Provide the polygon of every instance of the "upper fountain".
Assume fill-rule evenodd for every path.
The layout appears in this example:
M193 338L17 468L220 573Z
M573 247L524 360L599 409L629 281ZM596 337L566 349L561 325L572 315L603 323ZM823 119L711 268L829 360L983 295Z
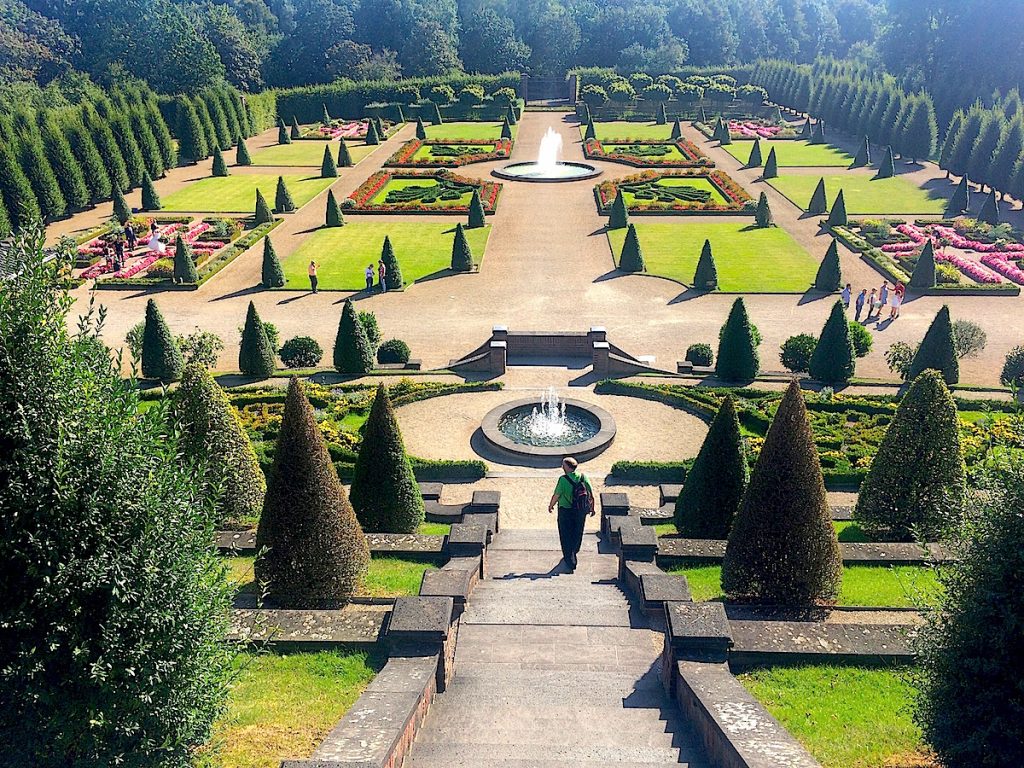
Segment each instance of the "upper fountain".
M594 166L583 163L560 161L563 141L561 135L550 126L541 141L537 160L533 162L519 162L510 164L493 171L494 175L504 179L538 182L548 182L571 181L591 178L601 174Z

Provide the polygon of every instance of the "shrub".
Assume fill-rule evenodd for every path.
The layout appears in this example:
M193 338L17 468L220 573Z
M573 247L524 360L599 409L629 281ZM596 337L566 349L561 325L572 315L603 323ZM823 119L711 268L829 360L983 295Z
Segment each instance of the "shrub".
M765 102L768 98L768 92L762 87L748 84L739 87L737 90L737 98L750 104L759 106Z
M443 124L443 120L438 104L435 102L431 102L431 121L433 125L439 125Z
M377 126L373 120L369 120L368 122L365 140L365 145L379 145L381 138L378 133Z
M511 106L515 104L517 100L517 95L515 89L508 87L503 87L494 91L492 98L496 104L507 106Z
M354 167L354 162L346 142L343 137L339 141L338 156L336 165L339 167Z
M330 458L325 441L299 378L290 381L256 540L258 554L255 566L255 576L271 604L297 609L340 608L358 591L368 570L369 552L365 538Z
M954 349L958 359L972 358L977 356L987 346L987 333L976 323L969 320L957 320L952 323Z
M917 349L904 342L894 342L884 354L888 369L899 376L903 380L907 380L914 357Z
M668 123L668 117L666 107L664 102L659 104L657 113L657 117L656 121L658 125L664 125Z
M762 175L763 179L770 179L778 177L778 165L776 151L774 147L772 147L767 158Z
M329 190L326 204L325 227L339 227L344 225L344 218L340 207L334 195L333 190Z
M277 183L275 202L275 210L279 213L295 212L296 208L295 204L282 176L279 176Z
M826 189L824 179L820 178L818 183L808 205L807 212L813 215L822 215L828 212Z
M646 272L646 267L635 226L629 223L619 262L619 269L624 272L631 273Z
M621 189L617 189L616 196L614 200L610 211L608 229L622 229L629 226L629 218L628 209L625 203L623 194Z
M867 356L871 351L873 344L873 336L862 324L851 319L848 323L850 339L853 345L856 358L862 358Z
M404 341L397 339L390 339L382 344L377 351L377 362L383 364L404 364L409 361L411 353L410 349Z
M648 86L654 83L654 78L645 73L634 73L628 76L629 83L637 90L641 91Z
M672 90L669 86L662 83L655 83L648 86L643 89L643 98L648 101L663 103L671 99L672 94Z
M879 167L875 178L880 179L891 178L895 176L895 170L893 150L891 146L888 146L885 155Z
M198 282L199 278L195 263L190 249L184 242L183 238L179 236L176 239L174 262L173 280L180 283L194 284Z
M268 378L276 369L274 348L252 301L250 301L242 333L238 361L239 368L242 373L261 378Z
M750 168L760 167L763 162L761 147L759 139L755 139L752 145L746 166Z
M474 267L473 257L461 223L457 223L452 250L451 262L450 267L452 271L459 272L471 272Z
M728 535L747 482L748 471L740 428L732 395L727 395L719 409L692 467L687 474L683 487L677 499L674 512L674 523L680 535L690 538L707 539L725 539Z
M298 122L297 116L293 115L291 124L290 129L290 135L291 139L295 140L301 138L301 128Z
M128 205L121 190L115 187L113 193L112 204L113 202L113 216L123 227L131 217L131 209Z
M701 251L695 273L693 285L696 290L703 291L712 291L718 289L718 275L712 252L710 241L706 239Z
M322 161L321 170L321 178L338 178L338 173L337 166L329 146L325 145Z
M425 140L427 137L427 135L424 124L421 117L418 114L416 120L415 134L416 138L420 140Z
M727 381L746 381L755 378L759 369L758 344L755 338L755 330L750 322L742 296L733 303L726 322L721 329L717 358L716 373L718 378Z
M951 264L941 263L936 265L935 269L936 277L936 283L939 285L955 285L961 283L961 275L958 269Z
M849 331L849 325L842 303L838 301L833 306L831 313L823 328L821 335L812 355L808 369L812 378L825 383L847 383L855 373L856 359Z
M406 453L387 389L380 383L369 416L364 427L363 440L355 466L351 490L352 503L359 521L365 529L374 532L401 533L415 533L424 519L424 503L408 457Z
M503 120L500 136L502 139L506 139L511 140L513 137L510 124L506 116Z
M264 240L261 275L261 283L266 288L279 288L285 286L286 280L282 266L272 242L268 235Z
M946 218L954 218L960 215L969 209L970 203L970 190L967 177L965 175L958 184L948 205L945 214Z
M609 99L616 104L625 104L636 100L636 93L633 88L627 81L619 80L609 85L607 91Z
M797 383L793 380L783 397L769 429L729 535L722 570L722 587L729 596L744 598L754 598L761 602L802 605L833 599L838 593L842 570L840 552L803 396Z
M1024 386L1024 346L1015 346L1006 356L1004 364L1000 377L1001 383L1005 386Z
M586 85L581 92L581 98L589 107L602 107L608 102L609 98L607 91L603 87L596 85Z
M947 384L956 384L959 378L959 366L955 349L952 326L948 306L944 305L936 315L914 357L909 370L908 379L913 379L927 369L939 370Z
M992 226L998 225L1000 221L1000 216L999 203L994 189L992 189L987 196L978 215L978 220Z
M709 367L713 365L714 358L712 349L710 345L705 343L698 343L688 346L684 360L695 366L702 367Z
M780 361L787 370L797 373L808 372L811 358L817 345L817 339L809 334L799 334L790 337L782 344L780 352Z
M844 191L840 189L834 202L826 223L829 227L844 226L848 225L848 218L846 209Z
M273 222L273 215L267 202L261 191L262 190L256 189L256 198L254 218L254 222L256 226Z
M333 352L333 361L335 369L340 373L347 374L364 374L370 372L373 368L372 351L363 326L350 299L345 300Z
M227 177L229 172L221 150L219 147L215 147L213 153L212 176L215 177Z
M870 142L867 136L865 136L859 147L853 162L850 167L855 168L867 167L871 162Z
M283 119L284 118L279 118L278 127L278 144L292 144L292 139L289 133L288 128Z
M966 473L961 446L959 419L955 404L938 371L926 371L916 379L902 400L873 460L858 497L855 516L866 528L905 540L931 540L960 509L966 492Z
M470 200L468 219L468 228L479 228L484 227L486 223L484 210L478 189L474 189Z
M934 258L934 247L931 239L928 239L925 244L920 253L912 274L909 285L914 288L921 289L927 289L935 287L936 283L936 264Z
M824 144L826 141L824 133L824 123L820 118L814 126L810 141L811 144Z
M224 342L217 334L197 329L187 336L181 335L176 337L175 342L181 352L185 366L197 364L211 370L217 363L219 354L224 350Z
M478 85L468 85L461 89L459 93L459 102L464 105L472 106L482 103L484 96L484 92L482 87Z
M149 299L146 308L145 325L142 339L141 358L142 373L144 377L165 382L176 381L181 378L183 367L182 356L166 323L154 299Z
M455 93L452 87L443 83L431 87L429 92L431 101L435 104L449 104L453 102L455 98Z
M141 193L141 206L143 211L155 211L162 209L162 203L150 176L147 171L143 177Z
M755 212L755 223L758 228L766 228L773 225L773 220L766 193L762 191L757 204Z
M700 86L690 83L685 83L675 90L675 96L677 100L682 103L691 104L701 100L705 91Z
M173 279L174 275L174 259L170 258L161 258L150 266L146 272L146 276L150 278L163 279Z
M381 260L385 265L385 282L388 290L402 290L404 282L400 266L388 236L386 236L382 248Z
M839 289L842 282L841 264L838 249L838 242L834 237L817 271L814 284L816 290L828 293L832 293Z
M316 340L307 336L298 336L288 340L281 348L279 355L287 368L313 368L319 365L323 356L323 350Z

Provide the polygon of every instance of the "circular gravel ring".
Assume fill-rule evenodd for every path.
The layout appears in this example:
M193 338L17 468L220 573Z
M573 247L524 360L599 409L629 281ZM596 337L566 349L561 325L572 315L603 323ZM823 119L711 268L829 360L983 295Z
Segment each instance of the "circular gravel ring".
M499 178L507 180L540 183L552 183L578 181L594 178L601 175L602 171L589 164L577 162L559 162L558 165L571 168L580 169L580 173L569 176L525 176L514 173L513 169L537 166L536 162L517 162L493 170L492 174Z
M587 402L571 399L560 400L565 404L567 411L583 411L598 422L599 430L595 436L582 442L564 446L530 446L514 442L500 431L499 426L502 417L511 411L528 406L541 406L540 397L523 399L504 404L493 409L485 415L481 423L481 431L489 446L496 449L505 455L525 459L548 459L572 456L580 461L590 459L604 451L614 439L616 432L616 425L613 417L606 410Z

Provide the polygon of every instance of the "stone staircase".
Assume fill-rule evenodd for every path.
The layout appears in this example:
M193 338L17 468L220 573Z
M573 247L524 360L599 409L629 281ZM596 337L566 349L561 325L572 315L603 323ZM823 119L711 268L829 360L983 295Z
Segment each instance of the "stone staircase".
M568 574L559 564L561 556L555 530L506 530L496 535L487 553L487 578L478 585L460 624L454 677L446 692L437 696L404 764L406 768L554 768L561 766L640 768L669 765L710 768L702 748L689 733L673 700L665 694L658 675L663 633L650 629L646 619L632 608L617 584L617 557L598 552L598 538L587 534L575 574Z

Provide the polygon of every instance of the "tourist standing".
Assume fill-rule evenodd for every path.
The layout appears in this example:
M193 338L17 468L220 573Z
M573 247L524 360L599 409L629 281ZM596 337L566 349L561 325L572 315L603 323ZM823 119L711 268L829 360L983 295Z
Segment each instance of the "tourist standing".
M386 276L387 270L383 261L380 261L378 267L378 278L379 288L382 293L387 291L386 282Z
M563 476L558 479L554 492L549 502L549 515L557 504L558 510L557 522L563 561L571 574L577 566L577 556L581 547L586 517L595 515L594 495L590 481L584 474L578 471L578 463L573 457L566 457L562 463Z
M893 320L899 317L900 307L903 300L903 294L895 290L892 297L889 319Z
M315 294L318 293L318 264L315 260L311 260L307 270L311 288L311 292Z
M137 246L137 235L130 219L125 225L124 232L127 245L127 249L129 253L133 252Z
M848 310L850 306L852 290L851 288L851 284L847 283L843 289L841 293L841 299L845 310Z
M887 281L884 281L879 291L879 303L880 307L879 312L879 317L881 313L881 308L888 306L889 296L889 289Z
M365 277L365 288L367 292L371 292L374 285L375 273L374 266L371 262L366 268L364 275Z
M861 314L867 299L867 289L862 289L855 301L855 321L859 322L861 318Z
M114 271L116 272L123 269L125 258L125 243L119 237L114 243Z
M868 300L868 309L867 320L870 320L873 312L880 312L880 303L877 296L877 289L872 288Z

